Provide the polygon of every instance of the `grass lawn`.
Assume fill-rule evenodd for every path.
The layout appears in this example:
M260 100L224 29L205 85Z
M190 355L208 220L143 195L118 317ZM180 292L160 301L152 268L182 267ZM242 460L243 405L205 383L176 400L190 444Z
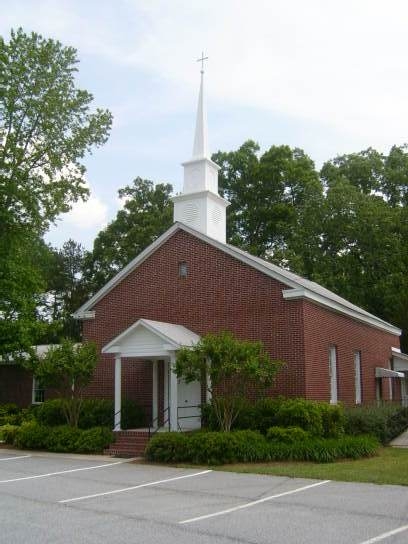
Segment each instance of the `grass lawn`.
M378 456L356 460L347 460L330 463L290 462L280 462L226 465L214 468L218 470L248 473L266 474L293 477L336 480L341 481L368 482L378 484L387 484L408 485L408 449L401 449L389 447L379 449Z

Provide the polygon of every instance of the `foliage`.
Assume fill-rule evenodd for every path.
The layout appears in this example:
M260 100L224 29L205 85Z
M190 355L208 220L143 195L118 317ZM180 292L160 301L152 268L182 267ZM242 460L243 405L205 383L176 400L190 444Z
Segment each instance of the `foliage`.
M310 201L318 202L322 195L322 188L318 175L310 158L300 149L292 149L287 146L273 146L259 158L259 147L254 141L247 141L237 151L228 153L218 152L211 157L221 168L219 175L220 193L232 203L227 210L228 239L234 244L260 257L272 255L275 261L285 250L294 230L302 226L303 207Z
M358 407L347 409L345 413L346 417L345 428L346 433L352 435L370 434L376 437L383 444L387 444L401 433L408 428L408 408L390 404L386 404L378 406Z
M75 451L79 453L93 453L102 452L106 448L112 443L114 438L113 433L109 428L103 427L96 427L89 429L81 431L80 435L76 443Z
M161 462L183 462L214 465L227 463L288 460L322 462L331 462L337 459L350 458L355 459L376 454L379 444L374 437L369 436L330 438L332 439L310 438L287 443L288 434L285 441L268 440L259 432L249 431L180 433L161 433L154 436L147 446L146 455L149 460Z
M175 433L161 433L154 436L149 443L146 450L146 455L149 460L163 462L188 462L200 464L220 464L238 461L251 461L262 460L267 457L267 443L260 433L253 431L235 431L231 432L217 432Z
M123 208L119 210L114 220L96 236L92 252L87 254L84 262L85 280L88 289L92 292L96 291L173 224L173 208L170 198L173 187L169 184L155 184L151 181L138 177L130 184L119 191L119 197L124 201Z
M7 442L23 449L42 449L57 452L99 453L113 441L113 432L106 428L100 427L83 430L66 425L51 427L44 426L35 421L33 422L25 423L20 427L16 427L7 431Z
M85 343L80 345L76 345L71 341L67 340L63 340L61 344L52 348L42 357L30 362L30 366L34 374L45 387L50 387L56 390L63 399L62 406L66 421L69 425L77 427L82 403L82 395L84 388L90 383L98 359L96 345L92 343Z
M320 463L332 462L338 459L347 459L345 458L357 459L363 457L375 455L378 449L379 445L378 441L373 437L369 436L360 436L356 437L344 436L343 437L326 439L314 438L300 442L290 444L271 442L269 452L269 459L273 461L280 461L284 460L295 461L308 461Z
M34 421L30 421L22 424L17 430L13 444L19 448L26 449L47 449L47 442L49 434L49 430L47 427L41 426L38 422Z
M308 432L299 427L283 427L275 426L269 428L266 434L267 440L273 442L278 442L288 444L293 444L301 442L307 440L312 436Z
M96 427L106 427L113 428L114 421L114 401L107 399L82 399L81 408L78 421L78 427L81 429L88 429ZM67 421L64 412L64 399L57 398L48 400L35 408L34 412L36 420L42 425L49 426L63 425ZM146 415L143 409L135 402L127 399L123 399L122 404L122 429L135 428L146 426Z
M183 377L187 383L197 380L208 374L211 382L208 388L212 395L212 404L221 429L226 431L230 430L242 407L249 392L255 388L259 391L264 391L272 385L276 374L283 364L281 361L271 360L260 342L238 340L229 332L222 332L218 334L207 334L192 348L183 348L178 351L175 369L178 378Z
M12 403L8 403L6 404L0 405L0 426L7 424L17 425L21 422L19 420L20 416L20 408L16 404Z
M35 33L27 34L21 29L12 32L8 43L0 37L0 293L0 352L3 356L28 350L44 332L44 324L38 318L36 310L45 286L45 281L41 274L41 267L36 257L42 235L59 214L68 211L73 203L88 196L83 159L93 146L99 146L106 141L111 125L110 111L98 109L91 111L92 94L76 87L77 58L75 49L63 46L60 42L45 38Z
M4 441L7 444L13 445L15 441L15 439L17 432L20 427L18 425L6 424L2 424L4 425L0 425L0 440Z
M45 443L44 448L50 451L63 453L76 451L76 444L79 438L81 431L77 428L70 426L64 425L66 426L58 426L47 430L47 438Z
M265 435L271 426L287 427L299 427L313 435L328 438L341 436L344 432L345 417L343 407L339 405L331 405L325 402L319 402L302 399L286 399L282 397L276 398L264 398L252 403L247 402L242 403L239 413L233 423L232 429L247 429L258 430ZM221 430L214 409L210 403L202 407L202 412L204 419L204 423L210 430Z

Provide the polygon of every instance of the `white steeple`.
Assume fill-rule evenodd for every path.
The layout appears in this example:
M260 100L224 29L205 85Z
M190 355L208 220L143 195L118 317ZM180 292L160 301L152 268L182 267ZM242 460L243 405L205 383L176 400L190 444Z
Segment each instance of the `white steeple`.
M201 75L201 81L197 111L195 133L192 158L181 165L184 167L184 176L183 193L173 198L174 206L174 220L184 223L207 235L224 243L226 239L226 208L229 203L218 195L218 171L220 167L211 160L208 145L207 124L204 94L204 76L203 63L208 58L203 55L198 61L202 62Z

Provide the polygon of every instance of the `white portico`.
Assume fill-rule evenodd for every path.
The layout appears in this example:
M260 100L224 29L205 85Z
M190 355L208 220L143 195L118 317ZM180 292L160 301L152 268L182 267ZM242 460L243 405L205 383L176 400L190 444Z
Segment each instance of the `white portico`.
M186 430L201 427L200 411L201 399L201 386L199 382L195 382L188 384L182 380L178 380L174 370L177 350L185 346L190 347L195 345L200 338L198 335L181 325L167 323L144 319L139 320L111 341L102 349L102 353L115 355L115 386L114 390L115 408L114 431L121 430L122 363L122 359L127 357L138 360L152 360L152 426L157 428L159 420L159 407L158 370L159 364L163 365L164 376L163 391L165 418L171 431Z

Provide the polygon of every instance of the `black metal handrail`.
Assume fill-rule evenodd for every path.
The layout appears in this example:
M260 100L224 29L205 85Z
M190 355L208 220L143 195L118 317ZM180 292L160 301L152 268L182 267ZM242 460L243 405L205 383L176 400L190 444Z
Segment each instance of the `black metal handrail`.
M158 416L154 418L148 428L148 433L149 439L157 433L159 429L159 423L160 417ZM163 423L160 427L165 427L167 424L170 432L170 420L169 413L170 415L170 410L169 406L163 410L162 415L163 419ZM165 416L167 412L167 417L165 417Z

